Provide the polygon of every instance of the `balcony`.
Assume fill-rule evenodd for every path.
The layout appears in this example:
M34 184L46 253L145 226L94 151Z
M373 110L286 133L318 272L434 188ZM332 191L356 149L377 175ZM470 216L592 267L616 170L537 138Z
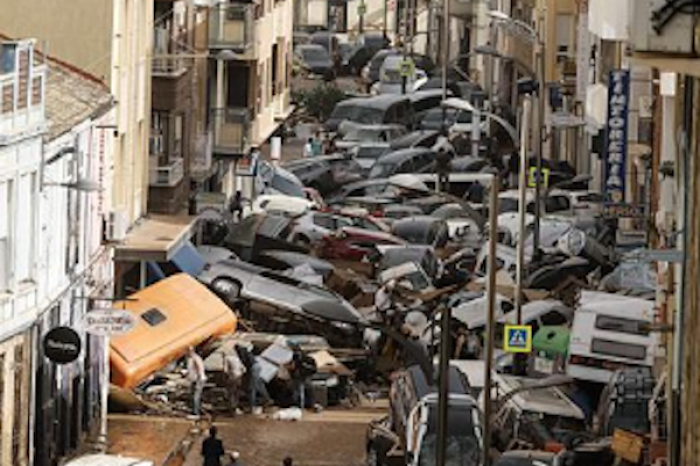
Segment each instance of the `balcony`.
M182 158L171 159L166 165L152 165L149 170L149 185L155 187L175 187L180 183L184 176L184 159ZM157 162L157 157L152 157L151 160Z
M474 14L474 2L471 0L450 0L450 14L455 17L466 20L470 20Z
M227 49L240 54L242 59L252 59L255 55L255 5L251 4L221 4L217 7L210 9L209 16L209 49Z
M249 149L249 135L251 124L250 111L246 108L228 108L224 109L214 109L213 114L214 145L213 150L215 154L224 155L242 155L247 153Z

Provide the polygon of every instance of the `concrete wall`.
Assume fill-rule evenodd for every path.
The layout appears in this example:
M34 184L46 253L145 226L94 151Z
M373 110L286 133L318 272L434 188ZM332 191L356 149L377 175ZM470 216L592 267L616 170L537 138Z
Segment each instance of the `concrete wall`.
M109 82L111 75L112 26L113 22L112 0L73 0L69 2L52 0L0 0L0 32L13 38L34 37L41 41L46 41L49 53Z

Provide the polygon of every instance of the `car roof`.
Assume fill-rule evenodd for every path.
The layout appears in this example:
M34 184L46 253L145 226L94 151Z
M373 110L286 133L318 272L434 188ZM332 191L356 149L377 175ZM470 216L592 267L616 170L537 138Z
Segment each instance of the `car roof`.
M413 102L423 99L437 97L442 97L443 93L442 89L428 89L426 90L419 90L410 94L409 95L409 99ZM449 88L446 95L451 96L453 93Z
M435 223L444 223L443 220L436 217L425 215L416 215L396 220L393 224L393 227L397 227L404 226L411 224L415 226L420 226L427 227Z
M338 103L337 106L362 106L370 108L374 108L385 109L394 104L405 101L409 103L409 99L405 95L384 94L370 97L358 97L345 100Z
M296 47L296 50L300 51L305 50L327 50L322 45L318 44L310 43L312 44L301 44Z
M377 160L376 164L389 163L397 163L424 153L432 153L433 151L428 148L415 148L411 147L411 148L402 149L385 154L381 156Z
M408 133L395 139L391 143L391 147L404 148L409 148L419 141L435 136L439 134L439 132L434 130L420 130Z
M567 396L558 388L553 387L548 388L539 388L521 392L512 396L511 401L525 411L550 415L559 416L584 420L586 416L581 409ZM520 388L527 382L528 378L495 373L493 376L494 380L501 389L505 389L507 393Z

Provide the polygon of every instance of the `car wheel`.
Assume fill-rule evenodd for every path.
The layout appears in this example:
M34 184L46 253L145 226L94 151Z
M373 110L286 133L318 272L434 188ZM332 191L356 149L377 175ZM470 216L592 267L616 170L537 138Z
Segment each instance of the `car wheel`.
M234 301L240 297L241 285L237 282L232 280L226 279L215 279L211 286L214 291L225 298L230 301Z
M381 466L381 463L379 459L379 455L376 449L373 445L370 445L367 451L366 458L366 465L369 466Z

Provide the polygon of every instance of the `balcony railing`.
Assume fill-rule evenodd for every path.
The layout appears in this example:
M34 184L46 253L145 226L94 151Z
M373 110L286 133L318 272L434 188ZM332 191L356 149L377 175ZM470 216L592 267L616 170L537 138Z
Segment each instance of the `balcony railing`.
M184 177L184 161L181 157L170 161L165 165L151 166L149 172L149 185L159 187L176 187Z
M254 55L255 49L255 5L251 4L220 4L216 7L210 9L209 16L209 29L210 33L209 42L210 48L217 49L229 49L236 53L248 55Z
M249 146L249 134L251 126L250 111L246 108L227 108L225 109L215 109L213 112L214 148L214 153L225 155L239 155L247 153Z
M46 80L46 65L33 65L24 74L17 71L0 73L0 143L7 143L15 136L25 131L31 131L44 125L45 121L44 101Z

